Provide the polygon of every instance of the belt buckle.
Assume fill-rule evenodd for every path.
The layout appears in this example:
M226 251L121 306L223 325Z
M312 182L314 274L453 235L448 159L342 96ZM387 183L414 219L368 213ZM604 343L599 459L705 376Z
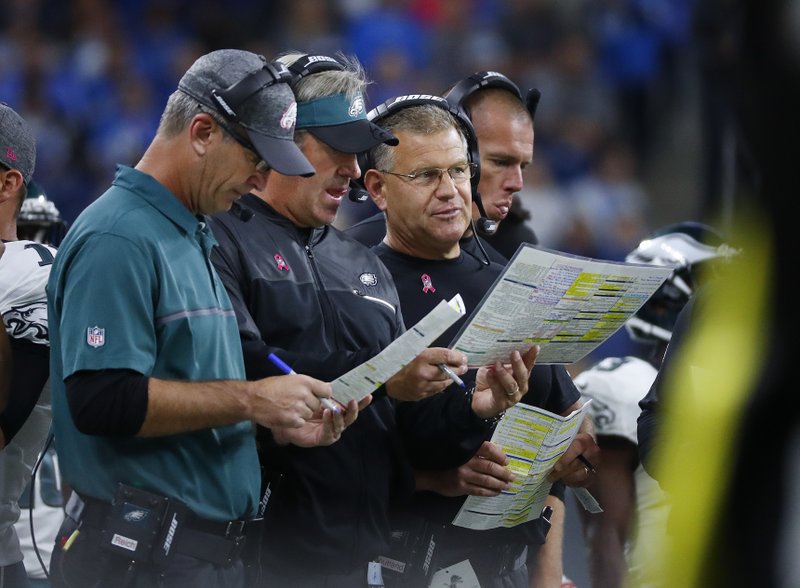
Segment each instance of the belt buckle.
M235 520L227 523L226 529L224 534L225 538L238 538L242 536L246 525L246 521L242 520Z
M230 521L227 525L225 534L225 538L231 541L231 546L226 559L226 565L230 565L233 561L236 558L240 555L245 543L244 530L246 526L246 521L238 520L236 521Z

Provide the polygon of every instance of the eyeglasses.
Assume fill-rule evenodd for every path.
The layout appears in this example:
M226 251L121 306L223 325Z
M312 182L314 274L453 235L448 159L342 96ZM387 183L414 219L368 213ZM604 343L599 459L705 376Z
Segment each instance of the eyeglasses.
M474 176L477 170L477 164L473 163L456 164L448 168L429 168L409 173L399 173L386 170L380 170L378 171L406 179L412 184L421 188L429 188L438 186L445 172L449 175L453 182L457 184L465 182Z
M215 118L216 122L237 142L243 147L254 154L258 160L255 166L257 172L264 173L270 169L269 164L261 158L255 147L250 141L245 139L233 130L229 125L216 117Z

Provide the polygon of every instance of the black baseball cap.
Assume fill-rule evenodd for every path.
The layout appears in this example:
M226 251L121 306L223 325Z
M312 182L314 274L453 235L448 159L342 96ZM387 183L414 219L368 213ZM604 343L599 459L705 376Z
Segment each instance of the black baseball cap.
M294 142L294 136L297 114L297 104L289 83L290 75L285 75L262 56L244 50L224 49L211 52L197 59L180 80L178 89L243 128L256 151L267 164L282 174L308 176L314 175L314 169Z
M0 102L0 163L11 169L21 172L26 186L30 181L35 168L36 156L35 138L31 127L18 113L5 102Z

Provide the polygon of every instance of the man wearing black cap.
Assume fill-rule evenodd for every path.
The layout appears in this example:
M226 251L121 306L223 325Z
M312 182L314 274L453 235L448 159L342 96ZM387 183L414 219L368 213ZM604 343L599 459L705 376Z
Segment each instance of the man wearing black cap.
M256 54L238 50L219 50L200 57L183 76L165 108L156 135L136 167L119 166L112 186L80 214L61 245L47 287L51 334L51 369L54 427L64 478L73 489L51 563L53 586L244 587L244 568L239 555L259 503L260 477L252 423L285 428L300 436L309 420L320 417L322 399L330 395L330 385L300 374L247 382L233 307L208 257L216 243L202 215L227 210L245 191L264 188L270 167L286 174L311 175L314 171L293 140L297 104L283 72ZM327 415L317 442L332 442L345 423L342 415Z
M334 379L381 351L404 331L397 294L388 271L372 252L331 226L343 198L347 197L350 181L361 175L355 154L382 143L396 144L396 139L366 119L363 92L366 85L363 69L355 59L291 53L279 58L295 75L293 85L298 101L297 143L317 171L313 178L297 178L273 172L264 186L241 198L253 217L246 221L234 214L217 214L209 221L220 244L212 258L232 298L238 320L249 378L277 373L266 357L272 351L299 372L325 380ZM259 586L361 587L381 576L375 557L385 551L389 537L388 500L410 490L411 477L396 444L395 400L413 400L443 391L451 382L437 365L445 362L460 374L466 370L465 358L460 352L439 348L425 351L377 391L372 402L335 445L310 449L287 444L282 431L260 429L261 457L267 475L281 480L275 485L265 517Z

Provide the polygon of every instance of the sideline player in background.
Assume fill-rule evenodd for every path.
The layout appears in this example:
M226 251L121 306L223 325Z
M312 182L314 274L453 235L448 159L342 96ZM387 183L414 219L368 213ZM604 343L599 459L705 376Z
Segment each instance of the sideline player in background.
M17 232L20 239L33 241L48 244L57 248L65 235L68 227L56 205L37 182L32 181L29 187L27 197L23 202L17 220Z
M678 315L700 285L713 260L723 257L728 249L721 236L709 226L694 222L683 222L661 228L627 255L626 261L674 267L673 273L653 295L625 325L633 340L650 345L651 353L647 358L629 356L606 358L577 376L575 382L585 399L592 399L589 409L595 423L602 467L588 488L603 506L603 513L589 514L580 509L592 587L600 588L630 584L644 588L660 586L658 573L632 566L637 562L649 560L647 545L636 540L649 526L665 534L668 509L667 497L638 461L637 419L641 411L639 403L651 387L660 367Z
M0 235L6 249L0 261L0 311L3 321L3 331L10 343L12 373L10 379L8 403L0 416L0 440L5 446L0 454L0 584L24 587L29 585L18 538L14 525L20 515L18 499L31 477L32 468L45 443L50 426L49 391L45 386L49 371L49 335L45 288L56 251L53 247L32 241L18 239L17 223L20 210L27 194L36 190L31 179L35 168L36 150L32 128L12 108L3 103L0 107Z
M64 517L63 509L66 490L62 483L54 444L51 439L39 457L41 461L36 471L35 478L30 480L19 498L20 517L15 526L31 588L45 588L50 586L47 569L54 545L55 537ZM28 240L56 247L65 234L67 228L55 203L49 199L39 183L31 181L28 187L28 197L23 201L17 220L18 237L22 240ZM37 422L43 439L46 435L52 422L49 380L28 420ZM23 431L32 425L26 424Z

